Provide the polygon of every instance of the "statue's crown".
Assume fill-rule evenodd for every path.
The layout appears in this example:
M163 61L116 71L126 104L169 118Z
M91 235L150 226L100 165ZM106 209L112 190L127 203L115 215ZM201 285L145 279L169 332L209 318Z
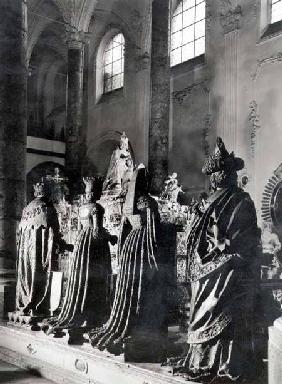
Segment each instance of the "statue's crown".
M92 193L93 191L95 178L93 177L84 177L83 180L83 182L85 186L85 193Z
M244 161L240 158L235 157L233 152L229 153L226 149L223 141L219 136L216 141L215 153L208 157L201 171L207 175L210 175L216 172L223 172L227 174L233 171L237 172L237 171L241 170L244 166Z
M121 136L120 141L121 143L128 144L129 139L128 138L125 133L124 131Z
M34 191L34 196L37 197L44 196L45 194L45 186L43 182L37 182L37 183L33 185Z

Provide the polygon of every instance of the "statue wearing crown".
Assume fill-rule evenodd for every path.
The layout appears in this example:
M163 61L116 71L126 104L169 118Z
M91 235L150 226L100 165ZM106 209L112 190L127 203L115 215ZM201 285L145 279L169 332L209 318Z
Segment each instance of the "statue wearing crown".
M115 236L111 236L109 232L103 227L103 220L104 210L101 205L96 202L94 197L95 179L91 177L87 177L83 179L85 187L85 192L82 196L78 211L78 233L74 245L74 249L69 261L69 269L70 273L61 310L58 316L44 320L43 330L48 334L60 334L63 329L68 329L69 335L69 344L76 343L81 343L83 340L83 330L101 325L107 315L107 310L109 303L107 299L108 287L107 288L108 277L111 273L111 260L109 246L109 242L113 243L117 242Z
M256 211L253 202L248 193L238 187L237 178L237 172L245 166L243 160L228 152L222 140L218 137L214 154L208 157L203 167L202 172L210 177L210 181L212 192L205 202L202 209L197 210L195 218L187 239L187 279L191 285L190 319L187 340L187 354L175 362L174 372L184 376L191 381L199 381L207 383L217 382L217 377L221 377L221 382L247 380L253 374L252 370L255 366L252 330L254 311L254 300L255 284L259 270L258 246L260 241L260 233L257 226Z
M49 313L50 301L50 287L51 273L56 255L56 251L66 246L60 235L58 219L56 211L49 197L46 186L42 181L34 185L34 194L35 198L29 203L23 211L21 220L19 225L18 240L16 303L16 313L33 317L38 316L45 316Z
M119 196L122 192L125 196L129 180L131 179L133 171L133 161L129 147L129 142L127 137L124 131L120 138L120 142L116 149L113 151L110 162L103 186L103 193L106 194Z

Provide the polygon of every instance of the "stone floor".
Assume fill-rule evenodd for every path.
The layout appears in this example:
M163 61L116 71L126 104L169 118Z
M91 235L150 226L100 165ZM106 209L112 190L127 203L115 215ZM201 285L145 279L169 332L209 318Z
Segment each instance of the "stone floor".
M50 384L54 383L41 377L40 376L35 370L25 370L14 365L5 362L0 360L0 383L2 384L6 383L25 384Z

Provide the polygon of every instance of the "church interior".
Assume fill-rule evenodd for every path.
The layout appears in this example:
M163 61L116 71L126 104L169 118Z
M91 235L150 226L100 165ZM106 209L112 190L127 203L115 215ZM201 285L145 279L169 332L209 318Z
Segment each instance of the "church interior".
M249 384L282 384L282 93L282 0L0 0L0 7L0 325L0 380L2 361L28 371L46 382L78 384L244 383Z

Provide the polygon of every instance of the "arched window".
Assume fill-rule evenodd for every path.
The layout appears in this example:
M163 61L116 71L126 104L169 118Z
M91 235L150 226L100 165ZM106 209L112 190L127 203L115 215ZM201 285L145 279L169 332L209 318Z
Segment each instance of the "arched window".
M110 92L116 89L123 87L124 79L124 37L122 33L117 33L110 41L104 50L103 67L104 89L104 93Z
M184 0L179 3L174 12L172 17L171 34L171 66L173 66L191 59L205 53L205 0Z
M271 23L274 23L279 21L282 20L282 0L271 0Z

